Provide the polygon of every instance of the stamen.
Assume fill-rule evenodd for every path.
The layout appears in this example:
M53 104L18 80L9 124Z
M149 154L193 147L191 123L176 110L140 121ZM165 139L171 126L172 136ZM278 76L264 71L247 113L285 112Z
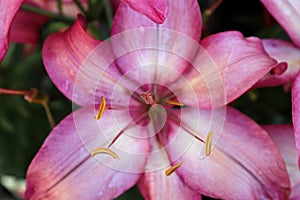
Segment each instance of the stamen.
M165 102L171 105L180 106L185 106L185 104L172 100L168 100Z
M211 145L213 132L212 131L208 133L206 139L206 156L209 156L211 152Z
M151 91L145 91L147 92L142 92L140 95L140 96L144 101L146 104L151 105L155 105L156 103L154 95Z
M170 175L180 167L183 163L184 162L179 162L179 163L171 167L165 171L165 175L168 176Z
M119 160L119 156L114 152L110 149L106 148L96 148L91 154L92 158L93 157L97 154L101 154L102 153L110 155L115 159Z
M104 112L106 105L106 101L104 97L102 95L101 100L101 101L99 109L97 115L95 117L96 120L99 120L102 116Z

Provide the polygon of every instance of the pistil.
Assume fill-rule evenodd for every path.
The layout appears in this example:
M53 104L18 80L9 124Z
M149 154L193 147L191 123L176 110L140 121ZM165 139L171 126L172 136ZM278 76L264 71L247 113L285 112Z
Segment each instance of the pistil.
M140 96L144 101L146 104L151 105L155 105L156 103L156 101L154 95L151 91L145 91L147 92L142 92L140 95Z

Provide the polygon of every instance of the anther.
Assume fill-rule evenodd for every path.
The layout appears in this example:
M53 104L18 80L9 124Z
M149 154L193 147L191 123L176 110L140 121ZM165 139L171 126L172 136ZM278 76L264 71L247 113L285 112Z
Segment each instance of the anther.
M151 91L145 91L147 92L142 92L140 95L140 96L144 101L146 104L151 105L155 105L156 103L154 95Z
M165 171L165 175L168 176L170 175L180 167L183 163L184 162L179 162L178 164L174 165Z
M172 100L168 100L165 102L171 105L178 106L184 106L185 104Z
M106 148L96 148L91 154L92 158L93 157L97 154L107 154L111 156L115 159L118 159L119 161L119 156L114 152L110 149Z
M106 101L104 97L102 95L101 100L101 101L99 109L97 115L95 117L96 120L99 120L102 116L104 112L106 105Z
M212 131L208 133L206 139L206 156L209 156L211 152L211 145L213 133Z

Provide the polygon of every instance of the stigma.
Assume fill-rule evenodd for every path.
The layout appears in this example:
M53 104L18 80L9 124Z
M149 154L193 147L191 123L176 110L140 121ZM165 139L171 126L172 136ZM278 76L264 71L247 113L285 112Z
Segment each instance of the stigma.
M142 92L140 95L140 96L144 101L146 104L151 105L155 105L156 103L156 101L154 95L151 91L145 91L147 92Z
M102 95L101 100L101 101L99 109L97 114L94 118L97 120L99 120L102 116L106 107L106 101L104 97Z

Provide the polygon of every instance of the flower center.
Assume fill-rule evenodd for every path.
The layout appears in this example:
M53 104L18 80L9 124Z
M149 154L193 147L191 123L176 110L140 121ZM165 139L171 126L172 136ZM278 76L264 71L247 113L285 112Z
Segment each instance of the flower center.
M144 101L146 104L151 105L155 105L156 103L154 95L151 91L145 91L147 92L142 92L140 96Z
M168 132L168 128L165 128L168 121L172 121L179 125L182 121L173 113L176 108L176 113L181 112L186 106L183 102L179 102L174 93L166 87L159 85L155 85L144 85L140 87L134 92L135 96L132 95L129 103L128 109L132 120L130 124L121 131L117 135L110 143L107 147L108 148L102 147L94 149L91 155L93 157L98 154L107 154L111 156L115 159L119 159L118 155L110 149L110 148L119 137L124 133L127 128L137 126L143 129L147 130L147 137L155 137L158 144L159 148L163 147L167 144ZM205 139L198 137L194 132L183 127L181 128L198 140L205 144L205 153L208 157L211 153L211 147L213 132L208 133ZM105 113L106 105L106 101L104 97L101 97L101 101L98 113L95 117L96 120L100 120ZM182 162L175 164L165 171L165 173L168 177L171 174L183 164ZM137 106L131 102L137 100L137 95L135 94L139 94L140 99L138 99L140 104ZM129 106L134 105L136 106Z

